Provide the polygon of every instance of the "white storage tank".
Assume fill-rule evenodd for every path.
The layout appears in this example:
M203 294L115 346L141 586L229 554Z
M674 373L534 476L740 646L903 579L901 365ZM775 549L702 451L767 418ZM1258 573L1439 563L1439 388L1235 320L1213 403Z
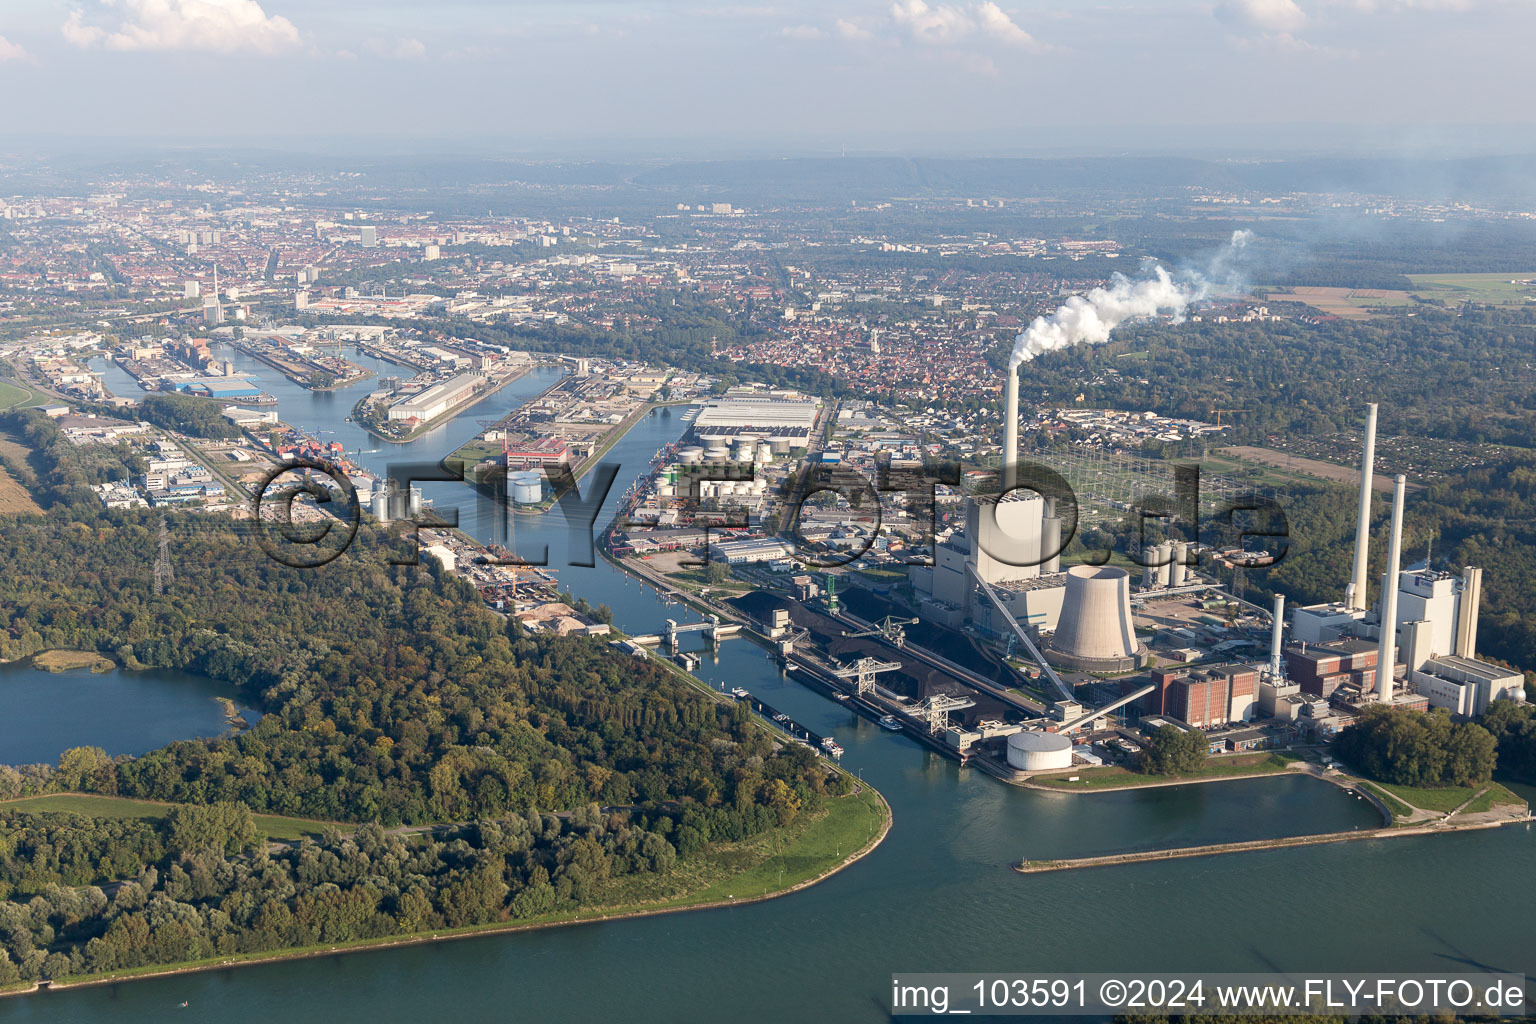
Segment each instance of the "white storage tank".
M656 490L658 499L670 499L676 496L676 488L671 483L658 483Z
M1188 548L1188 543L1179 542L1172 547L1171 585L1177 587L1183 585L1186 580L1187 568L1185 564Z
M679 463L686 465L697 465L703 462L705 455L705 449L700 446L689 446L679 449L677 454Z
M1072 741L1065 736L1053 733L1022 731L1008 737L1006 757L1010 767L1025 771L1040 771L1070 768L1072 763Z
M509 478L509 485L513 502L517 504L536 504L543 498L543 477L540 472L529 470L512 473Z
M727 447L720 445L716 445L710 447L704 451L704 460L711 462L721 462L728 461L731 453Z
M372 495L372 514L381 523L390 522L389 499L389 493L381 486Z
M765 464L771 462L774 456L773 446L767 442L760 442L757 447L757 461Z

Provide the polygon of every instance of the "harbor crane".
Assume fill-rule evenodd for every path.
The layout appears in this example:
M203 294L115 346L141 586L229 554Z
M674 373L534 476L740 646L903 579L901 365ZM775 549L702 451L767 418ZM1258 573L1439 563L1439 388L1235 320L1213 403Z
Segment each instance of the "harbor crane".
M913 715L927 724L930 734L936 735L943 732L949 728L949 712L975 707L975 701L968 697L959 697L943 694L934 694L910 709Z
M841 678L854 680L856 695L865 696L873 692L875 685L875 678L878 674L903 668L899 662L884 662L873 658L865 657L859 659L851 665L834 668L832 673Z
M882 636L895 647L902 648L905 642L905 627L919 623L919 618L898 618L894 616L888 616L868 629L856 631L843 631L842 636L846 638L859 638L875 636Z

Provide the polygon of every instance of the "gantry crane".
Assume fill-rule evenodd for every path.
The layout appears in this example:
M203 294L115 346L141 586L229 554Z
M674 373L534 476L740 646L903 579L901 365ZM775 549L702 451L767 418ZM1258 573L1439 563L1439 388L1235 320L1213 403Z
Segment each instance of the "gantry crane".
M934 694L910 709L913 715L927 724L930 734L937 735L949 728L949 712L975 706L975 701L967 697L958 697L942 694Z
M857 631L843 631L842 636L846 638L859 638L880 635L897 648L903 648L905 641L905 626L914 625L921 621L917 618L898 618L894 616L888 616L868 629Z
M859 659L851 665L834 668L833 673L840 678L854 680L856 694L862 696L872 693L875 686L875 678L877 674L902 669L902 664L895 662L884 662L874 658L864 657Z

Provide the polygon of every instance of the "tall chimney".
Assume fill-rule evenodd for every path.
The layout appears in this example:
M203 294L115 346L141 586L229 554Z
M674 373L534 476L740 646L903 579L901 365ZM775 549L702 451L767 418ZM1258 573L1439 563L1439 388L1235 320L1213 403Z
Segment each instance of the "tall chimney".
M1482 571L1479 567L1467 566L1463 568L1463 585L1460 597L1455 654L1461 657L1472 659L1476 657L1476 648Z
M1383 578L1381 624L1377 671L1379 699L1385 704L1392 700L1393 668L1395 664L1398 591L1398 577L1400 573L1404 496L1406 477L1400 474L1395 477L1390 540L1386 572Z
M1285 598L1282 593L1275 596L1272 617L1272 629L1270 658L1268 675L1271 681L1278 681L1282 676L1283 671L1282 662L1282 631L1284 616Z
M1352 611L1364 611L1368 605L1368 559L1370 520L1374 471L1374 458L1378 405L1372 402L1368 406L1362 466L1358 515L1352 579L1346 590L1346 607Z
M1018 435L1018 390L1019 384L1017 367L1010 365L1007 374L1006 385L1002 490L1005 493L1017 487Z

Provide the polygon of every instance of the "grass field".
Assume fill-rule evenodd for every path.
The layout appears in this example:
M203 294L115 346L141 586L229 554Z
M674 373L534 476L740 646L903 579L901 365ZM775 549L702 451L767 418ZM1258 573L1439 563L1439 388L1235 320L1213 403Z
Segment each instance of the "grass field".
M35 502L29 492L16 481L4 468L0 466L0 517L15 515L24 515L39 514L42 510Z
M1396 818L1411 818L1415 810L1379 786L1367 781L1362 781L1360 785L1381 800Z
M1414 295L1402 290L1355 289L1339 287L1297 286L1289 289L1267 289L1270 299L1302 302L1326 314L1348 319L1363 319L1378 310L1415 305Z
M5 411L29 403L33 398L33 392L29 389L5 380L0 380L0 411Z
M0 803L0 809L21 809L39 813L71 813L100 818L135 818L143 820L163 819L174 804L118 797L84 794L60 794L28 798ZM272 815L256 814L255 821L257 828L272 841L296 841L305 836L318 837L324 828L333 825L345 831L355 827L350 824Z
M1478 790L1474 787L1457 787L1419 788L1383 783L1373 784L1402 801L1422 810L1443 813L1453 810L1471 798Z
M1038 784L1065 790L1089 790L1097 788L1189 782L1282 771L1297 759L1277 752L1269 752L1218 757L1210 759L1203 769L1193 773L1174 775L1143 774L1120 767L1100 767L1083 769L1077 773L1079 781L1070 783L1064 776L1033 780Z
M1536 283L1528 284L1514 282L1536 281L1536 272L1512 272L1496 274L1464 274L1408 275L1416 294L1424 299L1439 300L1454 304L1469 301L1486 304L1522 304L1536 300Z
M1491 809L1496 806L1511 804L1519 804L1523 805L1527 803L1523 798L1498 783L1490 783L1486 790L1471 803L1467 807L1463 813L1468 814L1480 813Z

